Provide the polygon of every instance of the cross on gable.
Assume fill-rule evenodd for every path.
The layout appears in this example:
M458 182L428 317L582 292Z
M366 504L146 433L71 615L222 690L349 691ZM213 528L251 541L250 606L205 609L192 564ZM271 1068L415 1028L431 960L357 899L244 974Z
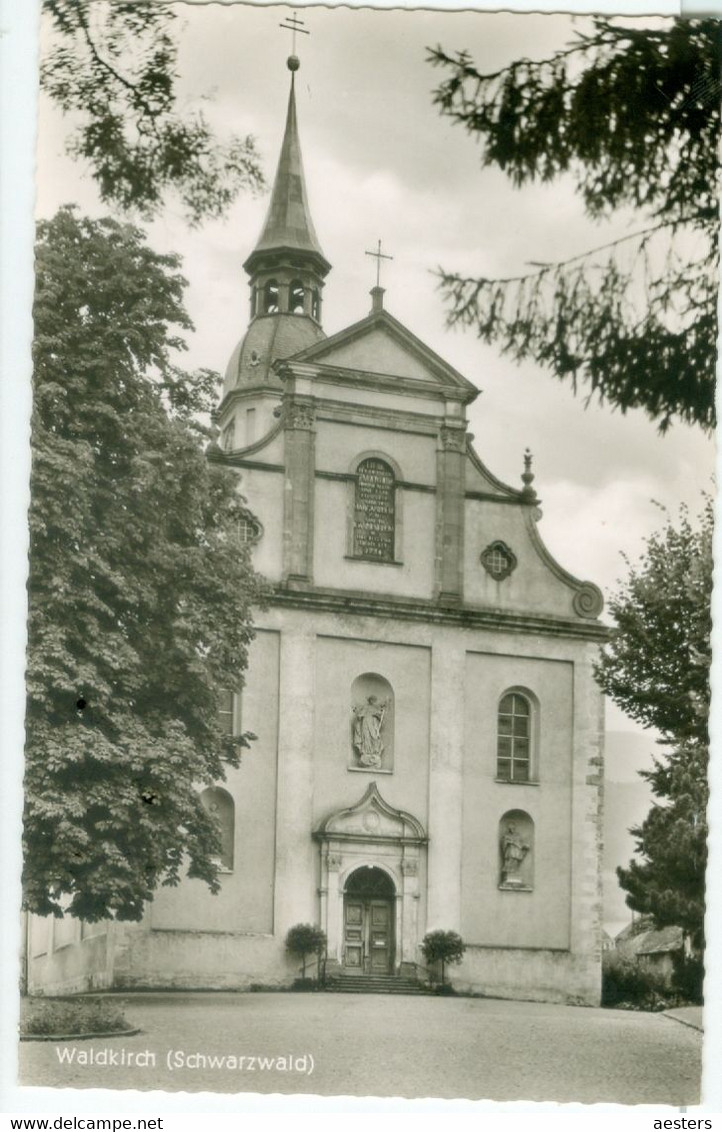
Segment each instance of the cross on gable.
M365 254L377 259L376 280L376 286L380 287L380 274L381 260L393 260L393 256L381 252L381 240L379 239L376 251L366 251Z

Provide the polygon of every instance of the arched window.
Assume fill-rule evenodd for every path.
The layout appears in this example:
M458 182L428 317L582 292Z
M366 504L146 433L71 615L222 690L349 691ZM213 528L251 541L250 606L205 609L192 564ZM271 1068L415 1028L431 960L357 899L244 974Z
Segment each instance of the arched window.
M264 313L269 314L277 313L279 309L279 288L276 279L271 279L265 284L264 293Z
M499 704L497 727L497 779L512 782L529 782L532 778L531 768L532 760L532 707L530 699L520 692L515 691L504 694Z
M368 672L356 677L351 687L350 735L352 756L349 769L387 773L393 772L394 754L394 693L391 685L382 675Z
M235 699L234 694L231 690L223 689L219 692L218 709L219 722L222 730L225 734L232 735L235 733L234 724L234 715Z
M503 815L499 824L499 887L506 890L529 891L533 888L534 868L534 822L527 812L519 810L510 810Z
M258 542L262 536L263 531L261 525L255 517L248 513L238 520L237 531L239 541L244 544L254 544Z
M318 289L313 288L311 295L311 312L312 316L316 321L320 321L320 298Z
M247 446L254 442L256 438L256 418L257 412L255 408L249 408L246 410L245 423L245 442Z
M228 791L220 787L212 787L204 790L201 796L201 803L206 811L218 822L221 845L220 862L221 868L227 871L232 871L234 866L235 818L235 807L233 799Z
M229 451L233 449L235 442L235 418L233 418L223 429L221 440L221 445L224 450Z
M353 556L384 562L393 562L395 554L396 512L395 487L396 482L393 468L381 458L374 456L361 460L356 470L354 505L354 527Z
M289 312L293 314L304 314L304 305L305 289L303 283L297 279L291 282L289 289Z

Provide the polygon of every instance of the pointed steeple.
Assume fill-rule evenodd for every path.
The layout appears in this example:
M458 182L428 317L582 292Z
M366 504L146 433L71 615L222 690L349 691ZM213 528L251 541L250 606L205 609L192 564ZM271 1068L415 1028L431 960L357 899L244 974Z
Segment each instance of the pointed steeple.
M284 135L268 211L259 240L243 266L249 275L250 299L250 322L247 331L234 351L226 373L223 396L233 390L280 390L282 385L273 368L275 360L287 358L325 338L321 320L324 279L332 267L322 253L310 215L302 164L295 103L294 74L300 64L294 54L287 61L292 76Z
M309 259L308 266L313 266L324 275L330 270L330 265L323 254L312 221L308 204L298 131L294 82L298 61L294 55L287 61L292 74L284 136L269 207L262 232L254 250L243 265L249 274L254 273L267 254L281 252L300 253Z

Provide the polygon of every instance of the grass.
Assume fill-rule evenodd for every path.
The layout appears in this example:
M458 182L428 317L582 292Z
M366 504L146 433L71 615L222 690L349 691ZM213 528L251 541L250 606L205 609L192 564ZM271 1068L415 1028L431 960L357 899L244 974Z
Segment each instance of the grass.
M74 1036L85 1034L121 1032L130 1028L120 1003L109 999L83 996L75 998L30 997L21 1000L20 1021L20 1036L38 1036L59 1035Z

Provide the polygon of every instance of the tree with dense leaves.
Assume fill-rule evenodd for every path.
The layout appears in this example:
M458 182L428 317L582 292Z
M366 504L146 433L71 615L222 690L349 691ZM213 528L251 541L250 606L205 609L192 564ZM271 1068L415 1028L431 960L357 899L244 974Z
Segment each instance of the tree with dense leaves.
M200 805L199 787L223 779L225 766L236 766L251 736L228 736L219 717L220 696L240 686L253 633L250 610L262 591L237 532L245 512L233 473L208 462L203 450L208 434L196 421L214 402L218 378L210 372L184 373L173 361L191 324L183 306L184 285L177 257L153 253L139 229L107 219L91 221L67 207L39 225L37 242L31 483L24 899L26 908L41 914L66 912L89 921L105 918L138 919L159 884L177 884L183 869L218 889L219 824Z
M422 954L429 965L440 964L441 986L445 987L445 970L447 965L461 962L466 947L460 935L454 931L446 930L438 930L427 933L420 944Z
M653 771L640 772L650 784L654 796L662 802L653 806L643 823L631 831L636 839L636 851L640 859L633 859L627 868L617 868L620 885L627 893L627 905L640 913L650 914L656 927L678 926L683 929L697 950L704 950L705 878L707 855L707 829L706 812L708 801L707 769L708 749L706 745L688 745L677 748L662 760L656 760Z
M680 925L698 948L703 948L705 873L707 854L707 807L708 721L710 697L713 504L708 498L698 523L693 523L685 510L676 524L670 521L661 532L649 539L642 563L631 571L624 587L609 604L617 626L596 670L603 690L633 719L659 732L667 754L655 761L653 770L641 772L658 800L641 826L633 830L640 859L617 871L630 908L652 915L657 926Z
M579 382L622 411L639 406L665 430L675 418L711 429L715 422L714 395L716 358L720 160L720 28L719 21L674 19L644 23L599 17L567 47L541 62L523 58L494 73L479 72L466 52L450 55L439 47L430 52L430 62L451 72L434 93L440 110L482 142L482 164L503 169L515 187L571 175L589 216L598 221L627 206L639 211L640 223L633 233L562 262L531 264L532 270L506 278L473 278L442 270L441 287L451 307L450 322L473 327L485 342L497 342L514 360L532 359L577 387Z
M41 86L63 112L72 114L77 123L69 147L71 154L88 162L103 201L136 211L147 218L158 212L168 190L175 190L191 223L223 214L241 189L259 190L264 183L254 139L233 136L226 144L218 141L201 111L178 113L176 95L177 45L173 35L174 11L166 4L141 0L107 3L88 0L43 0L43 10L50 18L52 30L49 46L41 66Z
M286 936L285 944L287 952L302 959L302 979L306 979L306 969L307 957L314 954L320 959L325 949L327 941L325 932L319 926L306 923L299 923L290 928Z

